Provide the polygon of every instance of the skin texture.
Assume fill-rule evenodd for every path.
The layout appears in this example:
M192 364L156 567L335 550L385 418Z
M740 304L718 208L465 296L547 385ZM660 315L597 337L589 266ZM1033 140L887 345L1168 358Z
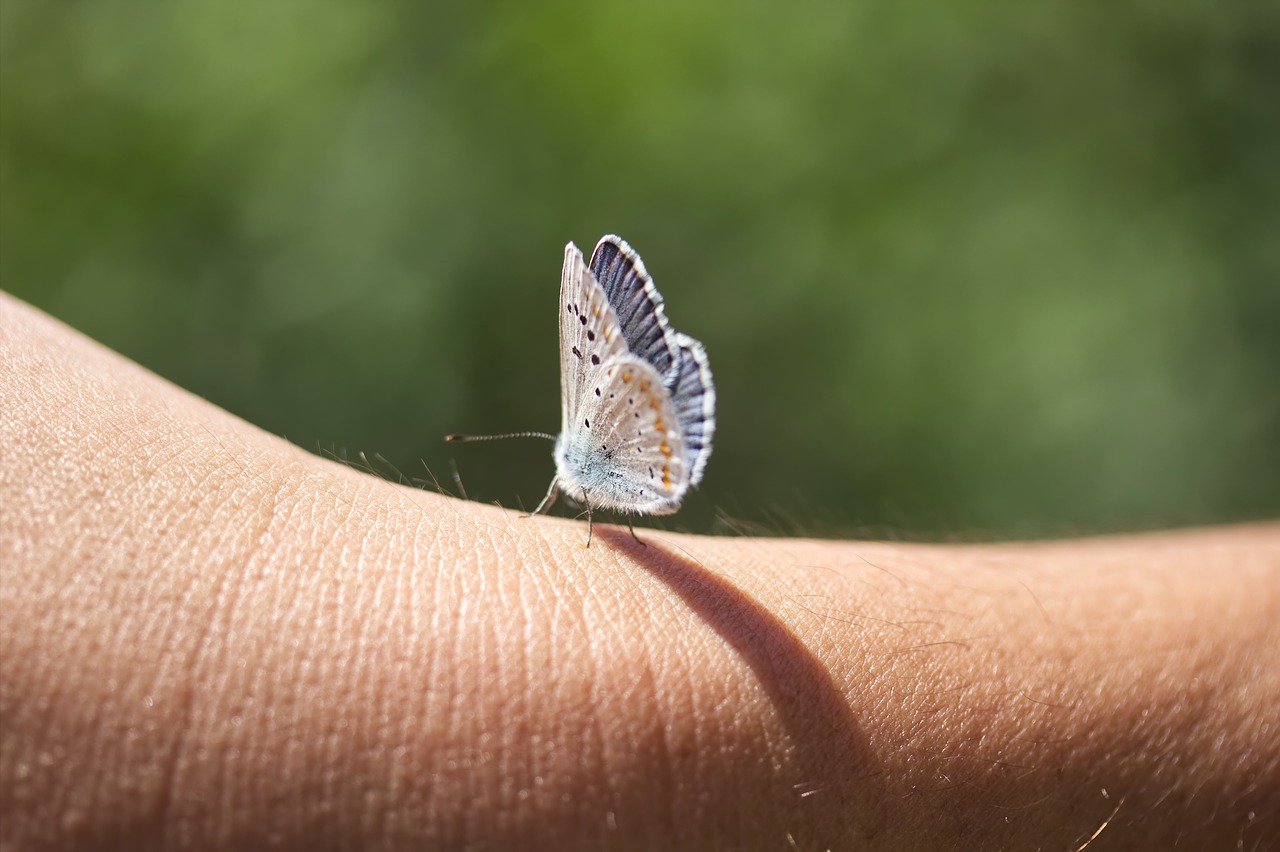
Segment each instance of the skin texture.
M626 531L598 525L589 550L582 522L533 517L398 486L305 453L180 390L2 293L0 300L0 849L895 849L1267 849L1280 833L1280 525L1268 524L1051 543L952 546L697 537L642 531L643 548Z

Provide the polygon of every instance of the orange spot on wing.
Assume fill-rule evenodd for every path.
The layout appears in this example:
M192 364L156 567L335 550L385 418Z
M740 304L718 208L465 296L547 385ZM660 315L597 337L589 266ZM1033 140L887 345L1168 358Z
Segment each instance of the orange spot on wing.
M662 417L658 417L655 422L654 427L660 431L666 432L664 419Z
M672 454L671 449L667 441L663 440L659 447L660 451L665 457L670 458Z
M663 466L663 480L664 486L668 488L668 489L672 487L670 476L670 470L668 466Z
M632 381L632 374L629 370L627 371L623 371L621 378L624 383L628 383Z

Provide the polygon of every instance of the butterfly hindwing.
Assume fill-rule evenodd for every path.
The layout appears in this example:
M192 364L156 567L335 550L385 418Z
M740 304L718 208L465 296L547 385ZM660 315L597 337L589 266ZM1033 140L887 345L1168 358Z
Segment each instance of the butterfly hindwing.
M687 335L674 332L673 337L678 355L674 367L667 379L667 385L678 420L686 454L690 487L700 482L711 448L715 427L715 411L716 397L708 359L701 343Z
M588 380L583 399L575 413L576 419L561 435L556 447L557 480L562 490L575 497L584 498L592 507L637 514L665 514L676 511L689 486L689 463L676 407L656 368L647 361L632 354L623 354L604 363Z

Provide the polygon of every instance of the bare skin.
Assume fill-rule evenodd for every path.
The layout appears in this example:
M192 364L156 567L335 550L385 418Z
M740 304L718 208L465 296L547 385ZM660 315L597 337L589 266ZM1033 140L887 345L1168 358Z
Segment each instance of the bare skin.
M182 391L0 293L0 832L0 849L850 849L1273 849L1280 824L1280 528L1270 524L1055 543L953 546L689 537L642 530L647 549L619 529L599 526L588 550L582 522L534 518L398 486L310 455Z

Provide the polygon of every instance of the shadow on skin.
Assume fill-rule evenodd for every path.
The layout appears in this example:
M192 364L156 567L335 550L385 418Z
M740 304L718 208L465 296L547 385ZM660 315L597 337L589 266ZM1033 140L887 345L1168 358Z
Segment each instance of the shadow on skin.
M777 617L740 589L684 553L677 553L654 541L637 542L627 530L597 525L595 538L628 558L674 592L745 661L767 693L790 738L793 778L780 779L780 793L794 798L795 827L789 826L790 842L801 848L842 848L852 836L869 838L878 833L884 821L884 795L880 766L846 698L820 659ZM832 796L840 798L840 807L832 808ZM831 824L828 814L843 815Z

